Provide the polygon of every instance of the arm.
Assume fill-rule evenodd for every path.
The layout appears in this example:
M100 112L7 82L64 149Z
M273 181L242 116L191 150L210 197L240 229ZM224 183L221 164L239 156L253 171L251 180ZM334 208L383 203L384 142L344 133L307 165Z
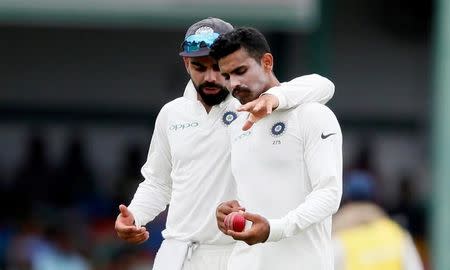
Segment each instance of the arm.
M262 95L270 94L276 96L279 102L277 109L288 109L309 102L317 102L325 105L334 95L335 87L333 83L328 79L317 74L311 74L298 77L290 81L275 87L273 87L264 93Z
M306 198L304 202L281 219L273 219L269 220L270 228L270 234L267 241L277 241L283 238L295 235L301 232L311 225L320 222L337 211L340 201L342 193L342 136L339 124L333 113L326 106L315 103L309 104L301 111L302 124L300 137L304 138L304 157L308 175L311 182L312 191Z
M310 102L318 102L324 104L328 102L334 95L335 87L333 83L326 78L316 74L312 74L298 77L290 81L271 88L265 92L257 99L241 106L237 111L246 111L250 113L249 117L243 128L244 131L250 129L253 124L271 113L275 109L288 109Z
M155 126L146 163L142 167L141 172L144 177L144 181L140 183L129 206L129 210L133 214L135 223L137 227L143 226L154 219L158 214L164 211L170 200L172 185L170 174L172 167L170 149L166 132L167 122L167 112L164 106L156 120Z

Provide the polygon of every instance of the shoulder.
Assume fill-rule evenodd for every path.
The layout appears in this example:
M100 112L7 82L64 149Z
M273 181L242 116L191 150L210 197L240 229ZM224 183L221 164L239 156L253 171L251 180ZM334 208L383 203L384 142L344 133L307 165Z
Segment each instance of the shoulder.
M332 81L325 77L314 73L315 74L310 74L297 77L294 78L289 81L283 83L281 84L290 85L302 85L305 83L312 84L316 83L321 85L322 84L328 84L334 87L334 85Z
M170 101L165 104L164 105L161 110L161 111L165 110L164 111L172 110L179 107L180 106L186 104L189 100L183 97L179 97Z
M326 131L340 133L340 125L336 116L330 108L325 105L318 103L307 103L302 105L301 105L294 109L295 116L298 120L299 124L301 130L303 130L307 133L318 131Z
M168 119L171 114L172 116L178 112L186 111L183 108L185 107L187 102L190 101L185 98L181 97L179 97L163 105L163 106L160 110L157 116L157 121L164 121Z
M170 101L163 105L163 106L160 111L160 114L169 113L175 111L183 110L183 109L190 101L190 100L184 97L179 97L175 99Z
M327 117L336 118L336 117L332 110L327 106L326 105L315 102L309 102L311 103L306 103L299 106L293 109L293 110L298 116L302 118L317 117Z

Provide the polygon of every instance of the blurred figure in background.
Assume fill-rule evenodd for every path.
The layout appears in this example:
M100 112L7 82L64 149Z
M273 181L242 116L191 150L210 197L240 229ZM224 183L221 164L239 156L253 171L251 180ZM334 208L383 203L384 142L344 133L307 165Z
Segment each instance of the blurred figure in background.
M73 207L80 203L87 201L91 201L95 195L96 189L96 183L94 180L94 174L87 160L84 145L81 136L78 132L73 132L67 146L61 163L57 169L57 177L53 177L53 184L48 188L52 191L51 193L52 203L59 208Z
M423 265L410 234L386 214L386 212L374 202L375 196L375 181L367 174L361 174L356 173L350 174L344 182L343 201L341 208L333 217L333 236L335 259L335 270L423 270Z
M45 236L46 246L35 251L34 255L32 258L32 266L31 270L88 270L92 269L87 259L83 257L77 249L74 241L71 228L66 226L62 222L59 224L53 224L47 227L44 236Z
M55 169L48 163L47 154L48 149L45 143L40 131L35 131L31 133L26 151L24 162L20 164L14 176L11 187L10 204L15 205L14 209L21 209L21 211L11 211L10 216L19 218L26 217L30 212L39 207L49 204L49 198L51 194L49 187L52 187L53 178L55 175ZM14 208L8 209L10 211Z
M145 154L143 155L139 145L135 145L129 145L124 151L123 158L121 162L121 173L115 183L115 186L113 191L114 201L116 204L120 204L121 202L128 201L132 199L132 195L136 189L138 184L135 179L142 179L142 176L140 172L141 167L143 162L145 162Z

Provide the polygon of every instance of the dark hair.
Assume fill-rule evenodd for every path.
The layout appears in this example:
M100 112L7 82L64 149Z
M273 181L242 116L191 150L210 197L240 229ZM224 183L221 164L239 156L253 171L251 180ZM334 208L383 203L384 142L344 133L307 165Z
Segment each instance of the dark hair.
M263 34L256 29L249 27L240 27L219 36L211 47L210 54L214 59L218 60L240 49L240 48L244 48L250 56L259 62L259 61L265 53L270 53L270 47L266 39Z

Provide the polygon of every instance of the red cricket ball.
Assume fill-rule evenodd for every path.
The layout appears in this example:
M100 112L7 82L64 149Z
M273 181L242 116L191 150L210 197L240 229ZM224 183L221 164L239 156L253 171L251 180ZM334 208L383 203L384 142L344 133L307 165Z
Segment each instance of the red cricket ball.
M245 226L246 220L243 215L237 212L232 212L226 216L224 221L225 225L226 228L237 232L241 232L244 230Z

